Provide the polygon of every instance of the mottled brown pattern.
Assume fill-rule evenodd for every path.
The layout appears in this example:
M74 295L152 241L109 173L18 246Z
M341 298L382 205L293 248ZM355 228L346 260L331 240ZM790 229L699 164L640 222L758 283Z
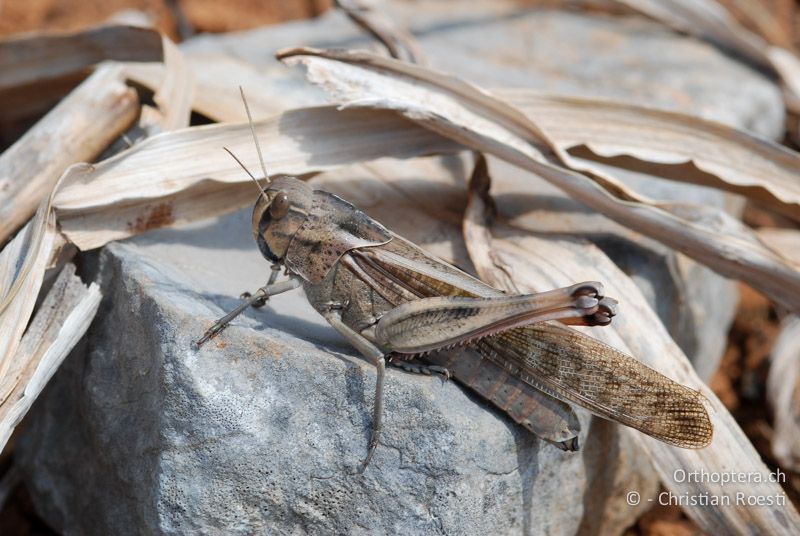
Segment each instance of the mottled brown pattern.
M517 329L488 338L486 342L493 350L486 357L504 366L514 375L558 398L581 406L600 416L628 425L665 442L686 448L698 448L707 445L711 440L713 429L699 393L677 383L619 351L573 330L555 323L544 323Z
M508 412L509 408L513 405L518 398L522 391L519 387L515 385L511 385L509 381L504 384L504 391L505 396L502 400L502 403L498 403L498 406L504 411Z
M397 305L421 296L409 291L408 286L416 288L425 283L428 289L436 288L457 290L457 288L423 275L419 279L409 278L403 280L391 278L382 266L392 266L392 273L406 270L400 266L393 266L389 263L377 264L371 254L379 250L383 256L393 253L407 262L419 256L418 267L430 262L430 267L437 267L435 261L401 238L395 237L390 243L383 246L352 251L341 259L321 283L304 285L308 300L323 313L329 302L342 303L341 316L345 323L360 333L371 327L377 319ZM476 349L470 347L432 353L425 358L428 364L447 367L455 380L469 387L499 407L507 406L506 397L509 392L516 392L514 404L507 413L511 418L538 436L564 449L576 447L575 439L580 429L577 417L568 405L515 378L508 378L503 387L492 397L487 391L498 377L505 375L504 368L487 359ZM465 278L463 284L489 294L503 296L500 292L490 288L448 265L442 264L439 273L444 278L452 277Z
M568 405L523 382L519 379L508 375L504 368L486 358L475 346L433 353L424 358L429 364L447 367L456 381L467 386L508 414L513 420L541 438L555 444L561 449L571 449L575 447L573 442L580 430L580 426L576 416Z
M315 191L310 213L295 234L286 257L286 264L293 271L312 283L320 283L341 256L355 248L385 244L392 238L392 234L381 225L350 204L335 195L321 191Z
M283 176L278 176L273 178L266 191L266 197L260 195L255 205L252 216L252 226L257 243L260 236L265 242L273 254L279 257L287 256L290 251L289 247L296 233L304 223L311 209L313 197L313 189L306 183L291 177ZM277 221L273 221L271 207L272 201L281 195L285 195L289 202L290 207L286 215Z

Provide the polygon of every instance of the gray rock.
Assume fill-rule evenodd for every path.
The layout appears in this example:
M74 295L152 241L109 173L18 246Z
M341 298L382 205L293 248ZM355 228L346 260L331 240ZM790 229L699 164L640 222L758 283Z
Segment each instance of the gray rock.
M155 232L138 240L107 246L99 256L99 277L106 298L85 346L72 355L42 396L18 453L44 517L64 533L388 534L573 533L583 529L608 533L619 533L642 508L620 508L617 497L632 488L647 496L655 492L655 481L644 470L647 460L611 424L581 415L583 451L569 454L543 443L454 384L391 369L387 381L385 434L374 460L363 476L353 475L365 453L375 375L297 294L280 296L263 311L251 310L222 336L196 352L190 345L215 317L238 301L232 296L265 277L269 268L250 242L247 213L242 212L209 227Z
M392 370L387 379L385 434L372 465L363 476L351 475L365 455L375 374L296 293L279 296L262 311L250 310L219 338L196 352L190 344L224 311L239 303L235 297L264 283L270 270L252 242L247 211L211 223L157 232L107 247L91 260L106 298L83 347L75 350L32 410L17 455L38 509L55 528L66 533L399 534L619 533L636 519L658 488L647 460L615 426L580 413L582 451L569 454L542 443L454 383ZM409 16L398 3L397 20L407 17L434 64L485 85L522 85L579 94L598 94L692 111L769 134L782 128L780 93L768 80L694 39L682 37L643 19L614 19L559 12L500 12L487 24L476 25L481 16ZM596 241L647 290L672 333L712 361L720 353L719 343L701 345L724 337L730 319L729 282L690 262L686 271L672 269L684 260L570 201L556 191L534 181L528 194L545 209L533 214L538 232L587 236ZM348 169L350 182L331 182L330 186L393 228L448 257L463 258L463 245L451 240L463 209L464 163L449 161L440 186L422 187L430 177L409 166L372 168L371 173L407 173L409 180L381 191L364 187L371 172ZM272 65L265 51L287 45L353 46L365 41L340 15L230 36L201 37L184 46L191 53L221 49L259 65ZM512 218L520 192L503 185L507 170L493 162L500 208ZM726 198L715 192L670 185L670 194L723 206ZM437 218L411 221L396 200L408 195ZM267 91L286 96L301 80L281 66L282 74ZM642 504L631 508L624 503L627 491L641 492ZM296 95L302 102L315 102L319 95L311 92ZM665 302L681 285L693 289Z

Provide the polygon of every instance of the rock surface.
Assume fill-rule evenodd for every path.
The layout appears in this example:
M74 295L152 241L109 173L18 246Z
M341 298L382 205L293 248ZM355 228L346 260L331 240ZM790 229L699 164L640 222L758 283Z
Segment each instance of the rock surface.
M638 517L658 488L646 459L615 426L580 412L582 451L567 454L541 442L455 384L391 369L387 378L385 436L364 476L351 475L365 456L375 374L295 292L275 298L263 311L249 310L219 338L197 351L190 344L221 314L239 302L235 297L264 283L270 271L252 241L247 210L211 223L160 231L108 247L85 261L102 285L105 300L84 345L73 353L36 404L17 453L37 507L52 526L63 533L347 534L618 534ZM704 44L640 19L614 19L555 12L502 12L491 24L477 26L478 15L448 23L446 16L410 18L432 63L485 85L524 85L573 93L609 96L683 109L770 134L781 129L781 97L770 82ZM538 210L514 210L520 194L513 170L492 162L500 211L541 233L587 236L598 243L647 290L667 326L706 363L719 357L734 301L730 283L691 262L682 272L683 259L585 209L539 181L528 185L539 198ZM396 171L389 165L362 167L330 186L394 229L449 258L463 257L463 245L451 241L463 210L464 161L449 161L443 166L402 167L405 188L368 189L363 181ZM365 41L340 15L225 37L201 37L186 47L192 53L224 50L256 64L269 64L265 50L289 45L352 46ZM716 192L652 181L643 187L721 206L727 200ZM266 91L307 103L319 98L314 92L294 93L298 74L284 71ZM420 220L410 220L408 210L392 207L392 196L419 195ZM418 186L443 169L450 173L429 190ZM625 504L625 493L639 491L643 502L636 508ZM689 288L669 303L658 299Z
M233 296L267 276L268 265L250 245L246 213L239 213L211 227L159 232L131 243L109 245L101 254L99 276L106 298L83 354L72 355L44 396L20 451L47 519L65 533L231 533L387 534L574 533L582 526L620 531L635 509L604 519L605 498L620 495L608 491L632 486L646 494L655 491L653 479L633 469L648 463L610 424L581 416L583 426L593 437L579 454L569 454L545 445L452 383L392 370L387 380L385 436L364 476L353 475L365 453L375 375L297 294L279 297L264 311L254 311L198 352L190 345L220 312L238 302Z

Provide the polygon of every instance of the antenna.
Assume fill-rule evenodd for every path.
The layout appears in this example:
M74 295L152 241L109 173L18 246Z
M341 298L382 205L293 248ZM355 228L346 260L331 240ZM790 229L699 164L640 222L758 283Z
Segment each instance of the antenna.
M251 132L257 151L259 158L260 163L264 177L270 183L270 179L268 174L266 168L262 154L257 138L255 131L254 125L249 107L243 90L242 86L239 86L240 93L242 98L248 119L249 124Z
M256 184L261 194L269 204L269 199L266 193L258 182L258 181L254 176L231 150L226 147L222 147L242 168L250 177Z

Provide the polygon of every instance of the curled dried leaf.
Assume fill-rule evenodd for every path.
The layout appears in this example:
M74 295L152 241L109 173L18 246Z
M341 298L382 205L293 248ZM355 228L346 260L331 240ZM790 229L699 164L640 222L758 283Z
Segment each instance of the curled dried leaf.
M772 451L782 467L794 471L800 471L800 317L790 315L784 321L771 355L771 364L767 384L767 396L774 413L774 434L772 440Z
M99 306L100 292L96 284L86 287L76 275L74 265L68 264L61 272L48 293L22 339L11 366L2 376L0 383L0 451L4 447L13 430L28 410L61 363L88 328Z
M599 250L586 244L576 244L571 241L548 240L533 236L522 237L499 228L498 235L493 240L495 256L500 258L516 273L515 281L522 291L540 290L588 277L600 278L606 285L606 291L621 301L621 312L609 327L591 330L591 335L641 359L645 363L680 383L697 390L706 401L714 428L714 438L707 448L695 451L672 448L639 435L633 437L646 450L665 486L674 494L692 494L727 495L731 500L739 493L754 493L752 484L745 484L736 489L708 483L678 482L674 477L675 468L690 471L721 472L732 466L767 476L769 471L730 414L709 388L697 376L687 359L674 343L636 286ZM776 529L782 527L769 515L761 515L757 512L736 512L726 508L710 506L689 507L687 512L707 531L715 533L741 530L751 525ZM782 493L778 485L764 485L758 493Z
M258 162L248 124L219 124L191 128L155 136L110 159L94 165L79 165L68 170L54 201L63 232L82 250L96 248L108 242L157 228L209 217L234 210L252 202L257 193L246 174L236 167L221 147L227 147L236 153L247 168L256 169ZM405 158L422 154L457 151L460 147L391 113L371 113L361 110L339 113L332 106L291 111L255 124L257 136L268 149L266 157L268 172L275 174L305 175L349 163L369 160L388 155ZM225 188L224 183L238 183L235 187Z
M662 206L633 192L605 170L574 158L559 147L522 113L505 102L458 79L427 69L380 57L364 52L293 49L278 54L289 63L301 62L308 68L308 77L346 105L397 110L426 127L467 145L472 149L492 154L539 175L601 213L692 257L724 275L744 280L777 301L794 310L800 310L800 273L791 263L750 236L751 231L738 227L735 234L728 234L680 216L692 212L688 206L685 211L675 205ZM728 219L720 213L717 218L721 221Z
M800 220L800 183L796 180L800 170L800 155L774 142L705 119L624 103L565 96L543 95L527 90L495 90L496 94L528 115L553 141L560 149L580 158L593 160L613 166L664 178L708 186L736 193L763 204L776 211Z
M65 168L76 162L93 160L135 120L139 110L139 104L135 91L124 84L123 71L119 65L106 65L96 71L57 106L0 156L0 243L2 243L33 214L37 206L50 191Z
M425 64L424 55L418 43L405 29L399 27L379 11L366 3L358 0L336 0L336 5L341 9L357 24L369 32L385 46L391 56L400 60L418 64Z

